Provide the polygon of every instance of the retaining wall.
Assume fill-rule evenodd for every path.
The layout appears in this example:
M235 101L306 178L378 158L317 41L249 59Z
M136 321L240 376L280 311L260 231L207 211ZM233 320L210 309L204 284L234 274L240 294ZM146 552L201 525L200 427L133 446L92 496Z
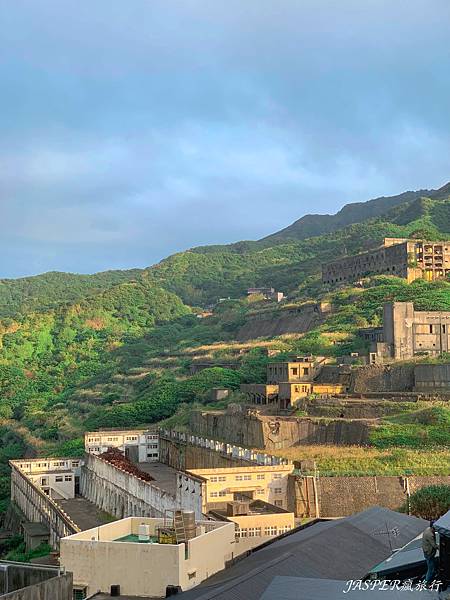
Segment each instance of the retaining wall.
M369 435L369 424L363 420L357 421L351 421L342 419L326 420L316 420L312 418L304 418L259 415L255 412L220 413L196 412L191 416L190 429L195 434L219 440L226 440L231 443L240 444L247 447L260 448L269 452L273 450L299 445L331 444L344 445L364 445L368 443Z
M445 484L450 486L450 476L404 476L330 477L303 477L291 474L288 486L288 506L297 516L326 517L341 517L362 511L372 506L377 505L394 510L398 509L407 502L408 494L428 485ZM317 498L316 500L313 482L315 484ZM317 515L316 504L319 510Z

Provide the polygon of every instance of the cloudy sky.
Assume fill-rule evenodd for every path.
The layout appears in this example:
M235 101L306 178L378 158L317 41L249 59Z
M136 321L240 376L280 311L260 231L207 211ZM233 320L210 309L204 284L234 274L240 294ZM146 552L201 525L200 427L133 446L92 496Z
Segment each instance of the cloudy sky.
M145 267L176 251L197 245L260 238L311 212L336 212L344 203L421 188L438 187L450 179L450 4L449 0L159 0L0 0L0 277L15 277L51 270L91 272L112 268Z

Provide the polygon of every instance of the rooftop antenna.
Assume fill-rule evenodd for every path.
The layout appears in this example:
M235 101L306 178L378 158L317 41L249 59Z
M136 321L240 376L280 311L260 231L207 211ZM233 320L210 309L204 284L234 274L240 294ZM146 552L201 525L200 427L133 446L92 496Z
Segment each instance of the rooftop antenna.
M398 527L394 527L390 529L389 528L387 521L385 523L386 529L384 530L379 531L375 531L374 530L373 535L387 535L388 540L391 552L393 552L393 550L390 536L397 537L401 534Z

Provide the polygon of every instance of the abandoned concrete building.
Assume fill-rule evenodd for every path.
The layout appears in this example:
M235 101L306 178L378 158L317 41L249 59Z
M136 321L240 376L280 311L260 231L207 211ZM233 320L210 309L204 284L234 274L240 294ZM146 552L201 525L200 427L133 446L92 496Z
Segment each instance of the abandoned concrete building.
M393 360L403 360L422 355L438 355L450 350L450 311L415 311L413 302L388 302L383 305L383 327L362 329L361 334L370 344L369 353L369 361L373 364Z
M61 564L75 574L74 598L85 598L90 592L116 592L161 598L172 590L187 590L221 569L231 560L280 535L288 535L301 518L341 517L377 503L394 508L403 504L407 492L429 484L448 482L449 477L329 477L312 475L308 467L264 452L182 432L159 430L159 462L138 462L138 471L117 465L105 457L87 453L78 459L53 458L12 461L11 498L21 531L25 531L28 524L40 525L39 537L45 529L49 544L61 553ZM191 539L186 533L189 528L183 525L184 542L180 537L175 514L188 514L196 534ZM56 472L66 474L69 470L73 478L67 489L58 487ZM131 576L142 568L147 577ZM147 544L139 540L140 534L149 539ZM151 476L145 480L143 473Z
M85 452L97 455L104 453L111 447L117 448L123 452L128 458L134 462L144 462L157 461L159 457L159 436L157 432L144 429L138 430L102 430L94 432L87 432L85 435Z
M250 403L259 405L276 404L280 410L286 410L295 406L299 400L312 394L324 397L346 391L346 384L332 380L327 381L327 377L319 377L325 371L326 361L325 357L303 356L291 361L268 363L267 368L267 384L241 384L240 389L246 395Z
M280 302L284 297L284 293L277 291L271 287L255 287L247 289L247 297L254 296L262 296L266 300L271 300L276 302Z
M370 275L386 274L404 278L409 282L418 279L424 279L430 281L445 278L450 272L450 241L433 242L422 240L416 240L404 238L384 238L383 244L374 250L336 260L322 265L322 283L327 284L337 284L354 281Z

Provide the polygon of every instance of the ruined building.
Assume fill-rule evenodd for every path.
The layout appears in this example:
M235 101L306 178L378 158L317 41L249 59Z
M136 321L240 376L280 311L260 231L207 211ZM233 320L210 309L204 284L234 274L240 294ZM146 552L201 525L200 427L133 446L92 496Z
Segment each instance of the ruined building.
M383 328L362 329L362 336L370 342L369 357L371 363L377 363L389 360L404 360L420 354L437 355L450 350L449 330L450 326L450 311L415 311L413 302L389 302L384 304L383 311Z
M322 265L322 282L326 284L336 284L355 281L366 276L384 274L405 278L410 282L416 279L424 279L430 281L444 278L450 274L450 241L433 242L400 238L385 238L382 245L374 250L336 260Z
M325 357L318 357L307 356L299 357L292 361L268 363L267 368L267 384L242 384L240 388L242 392L246 394L249 401L253 404L272 404L276 403L281 410L292 408L300 399L313 394L320 396L326 396L346 391L346 386L340 382L332 381L319 377L324 368L326 361Z

